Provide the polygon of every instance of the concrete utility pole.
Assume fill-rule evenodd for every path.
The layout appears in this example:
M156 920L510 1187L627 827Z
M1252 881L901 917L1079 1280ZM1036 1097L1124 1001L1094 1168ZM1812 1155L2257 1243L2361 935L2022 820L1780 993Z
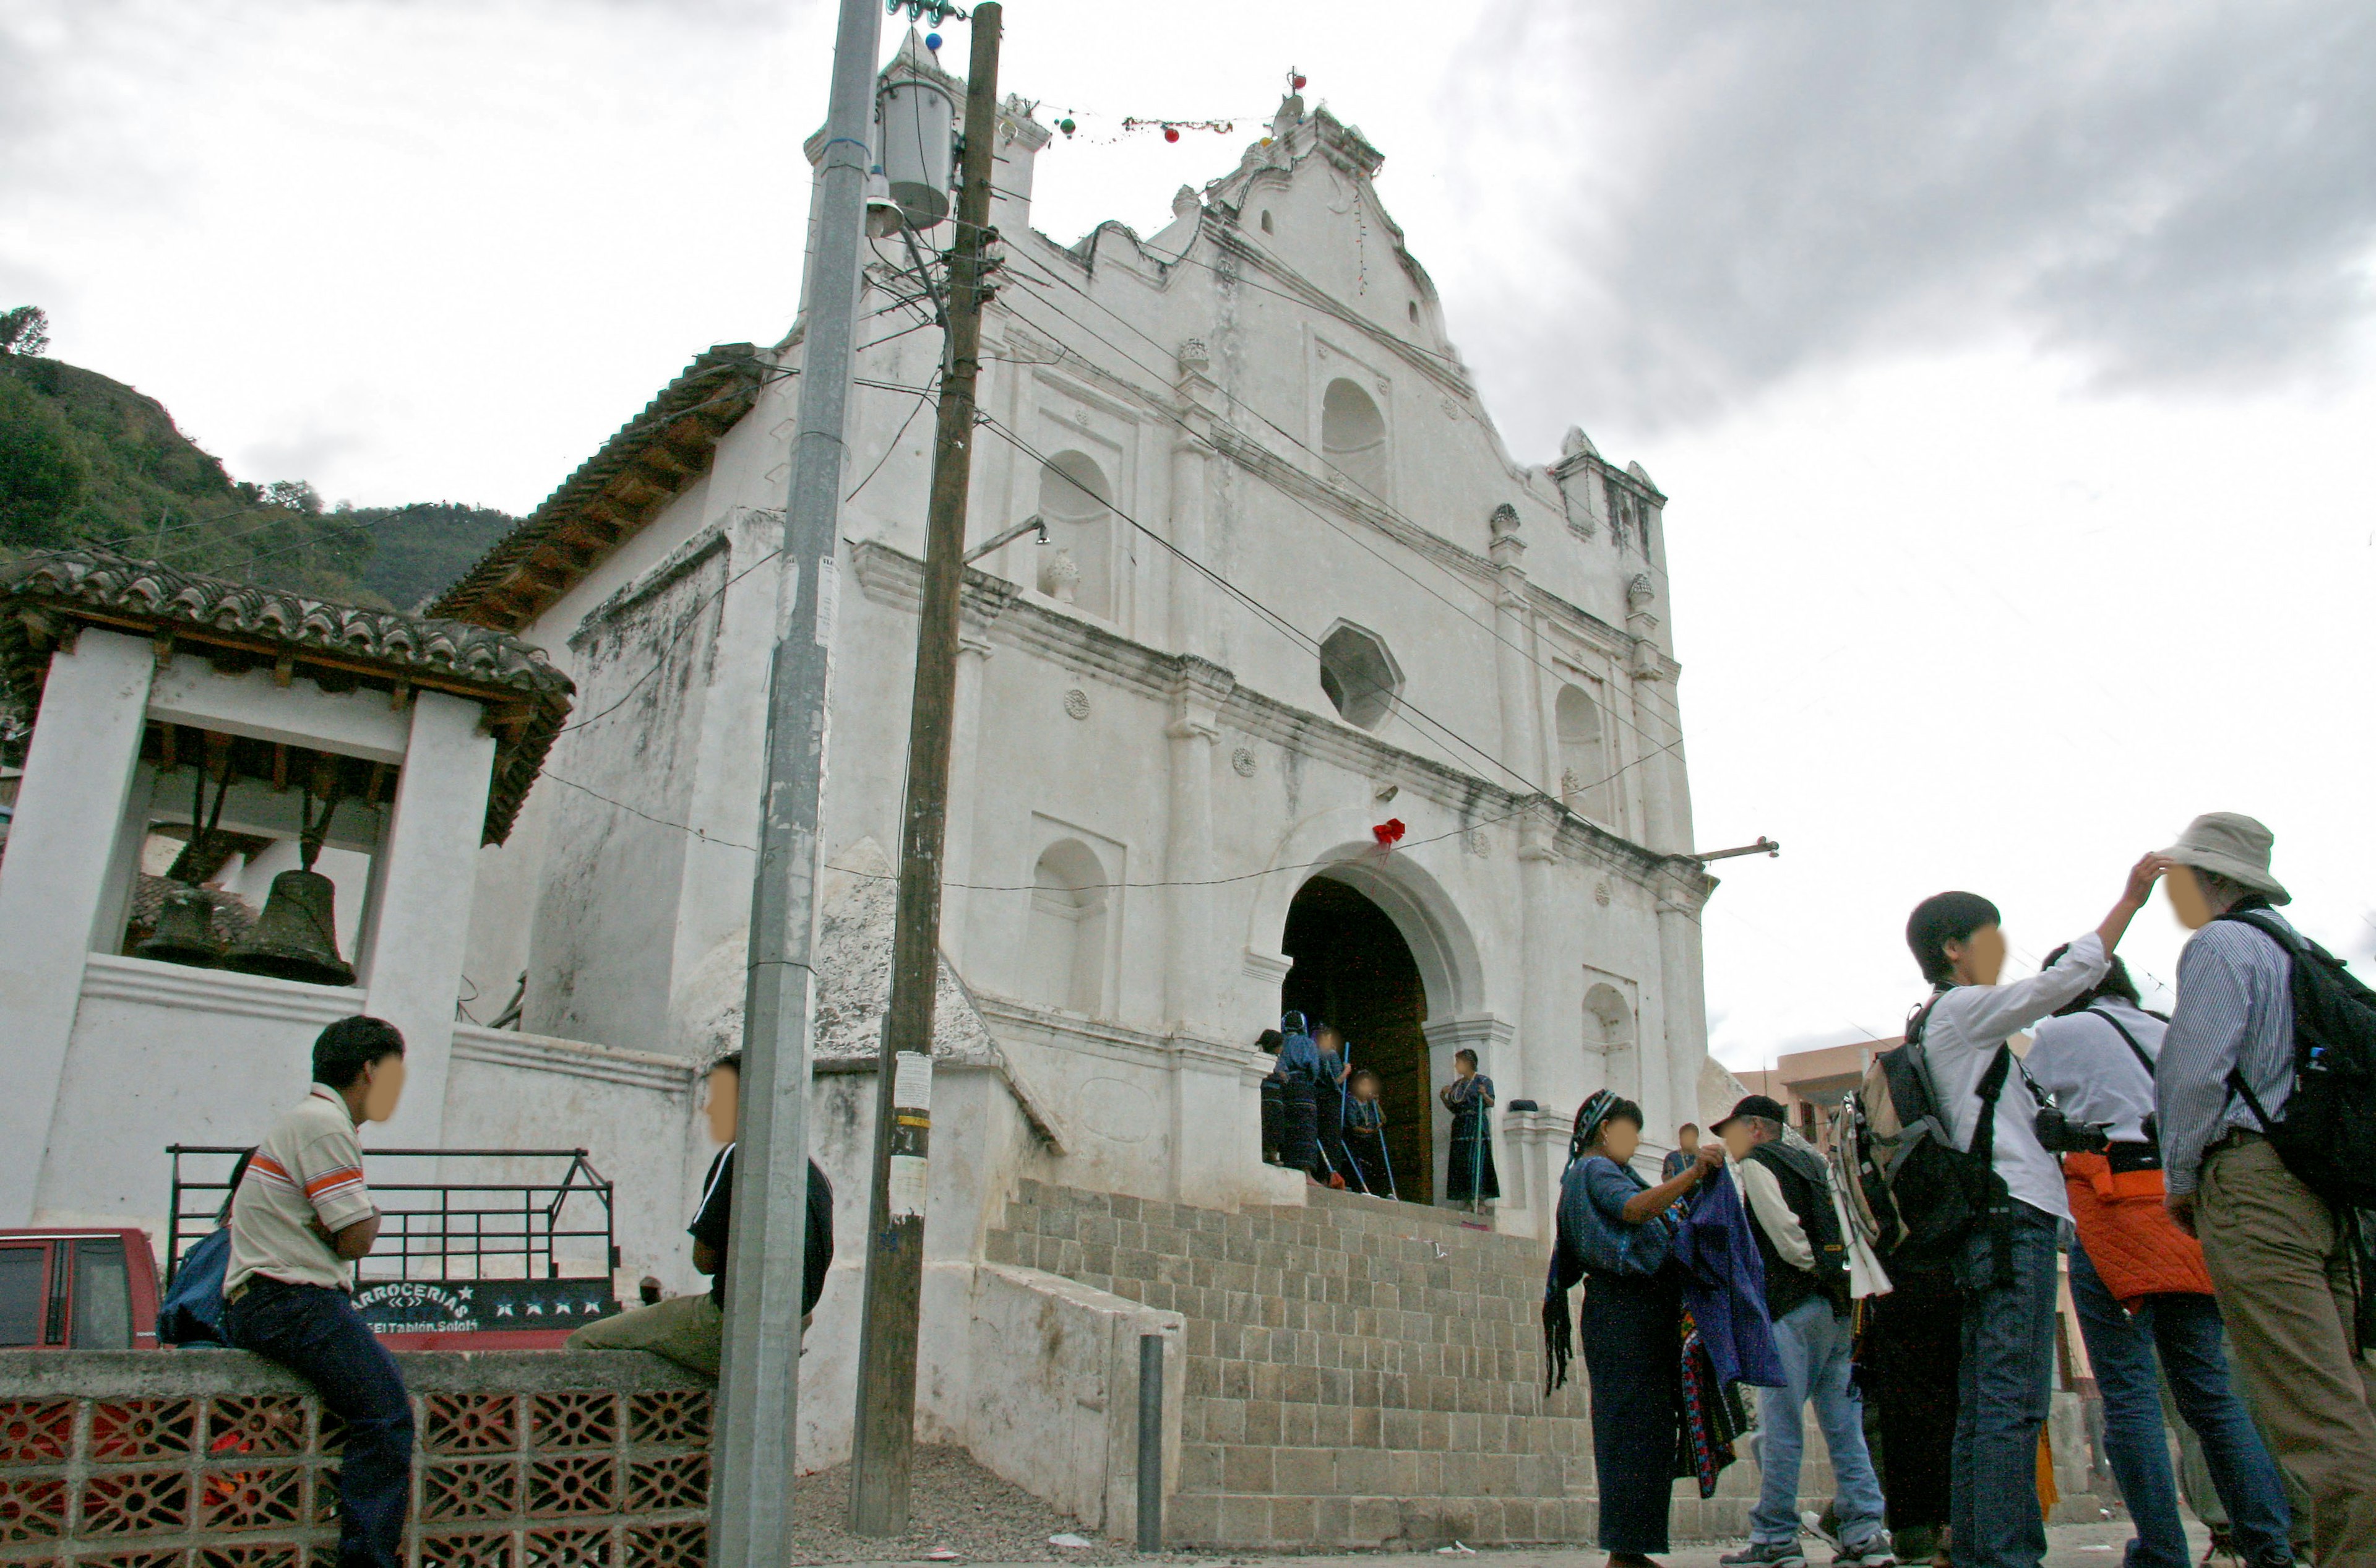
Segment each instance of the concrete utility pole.
M1002 7L991 0L973 10L961 172L948 281L948 344L938 409L913 693L890 993L881 1046L873 1189L857 1390L850 1520L856 1534L899 1534L908 1525L930 1133L930 1102L944 849L969 477L996 125L996 81Z
M754 882L717 1443L713 1451L708 1561L716 1568L779 1568L791 1524L805 1231L811 1005L820 800L825 768L845 417L854 343L880 15L879 0L841 0L822 167L813 196L814 248L807 262L805 332L770 675L760 849Z

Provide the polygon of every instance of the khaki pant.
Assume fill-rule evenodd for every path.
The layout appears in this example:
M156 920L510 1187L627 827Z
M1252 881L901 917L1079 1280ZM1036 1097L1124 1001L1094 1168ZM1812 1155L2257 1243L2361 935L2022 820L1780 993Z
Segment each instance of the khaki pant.
M2345 1240L2325 1204L2285 1169L2275 1148L2263 1140L2249 1139L2214 1153L2204 1164L2197 1204L2198 1233L2254 1410L2274 1441L2277 1459L2310 1496L2315 1556L2322 1568L2376 1568L2376 1392L2354 1349L2354 1299Z
M643 1349L651 1351L715 1380L719 1373L723 1313L707 1294L672 1298L650 1306L631 1309L577 1328L564 1343L571 1349Z

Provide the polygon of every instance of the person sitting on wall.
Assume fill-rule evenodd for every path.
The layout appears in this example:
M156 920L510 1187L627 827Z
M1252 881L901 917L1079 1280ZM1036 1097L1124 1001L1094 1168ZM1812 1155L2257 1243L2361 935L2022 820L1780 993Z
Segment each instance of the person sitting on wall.
M1440 1092L1441 1101L1454 1115L1445 1193L1449 1202L1480 1207L1484 1202L1500 1196L1487 1114L1496 1101L1492 1079L1479 1073L1479 1057L1473 1050L1462 1047L1455 1054L1455 1079Z
M371 1253L383 1218L365 1183L357 1129L364 1121L384 1122L395 1113L404 1086L405 1041L393 1024L360 1015L335 1021L323 1029L312 1048L312 1086L306 1099L280 1115L244 1167L230 1201L231 1246L223 1285L222 1336L228 1344L279 1363L314 1384L325 1407L345 1424L345 1448L339 1472L339 1568L396 1568L402 1560L415 1425L400 1370L351 1303L352 1262Z
M720 1364L742 1053L737 1051L718 1061L707 1074L707 1116L712 1137L724 1146L711 1162L691 1232L694 1267L712 1278L707 1293L662 1301L583 1324L564 1342L568 1349L648 1349L715 1380ZM802 1329L806 1331L833 1258L832 1186L813 1158L808 1168Z

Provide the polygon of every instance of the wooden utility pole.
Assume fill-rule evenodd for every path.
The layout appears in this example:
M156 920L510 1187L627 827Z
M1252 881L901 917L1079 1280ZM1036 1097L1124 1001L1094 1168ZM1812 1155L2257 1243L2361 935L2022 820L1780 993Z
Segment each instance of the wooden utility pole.
M973 10L962 160L947 288L947 342L938 409L914 680L890 993L881 1045L873 1185L857 1387L850 1525L859 1535L885 1536L904 1532L909 1519L918 1339L931 1125L932 1051L938 973L941 888L969 479L996 126L996 79L1002 11L993 0Z

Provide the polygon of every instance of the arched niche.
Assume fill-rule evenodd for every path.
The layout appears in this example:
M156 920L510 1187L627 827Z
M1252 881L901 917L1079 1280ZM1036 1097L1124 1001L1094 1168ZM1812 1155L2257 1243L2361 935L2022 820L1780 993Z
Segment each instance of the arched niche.
M1559 754L1560 789L1562 802L1581 815L1612 825L1610 767L1600 706L1592 694L1577 684L1562 684L1555 704L1555 726Z
M1051 843L1039 857L1035 869L1027 936L1025 973L1031 1001L1092 1016L1103 1014L1107 944L1108 873L1093 849L1075 837Z
M1622 992L1608 983L1596 983L1587 989L1584 1001L1583 1039L1586 1051L1602 1057L1602 1085L1622 1096L1639 1103L1642 1090L1639 1055L1634 1011Z
M1037 588L1057 600L1076 604L1083 612L1109 620L1113 617L1115 594L1112 494L1110 481L1096 459L1077 450L1067 450L1052 457L1041 466L1037 510L1049 527L1050 542L1037 564Z
M1389 473L1387 431L1383 415L1369 393L1348 377L1338 377L1325 386L1322 406L1322 453L1335 478L1372 499L1383 501L1387 497Z

